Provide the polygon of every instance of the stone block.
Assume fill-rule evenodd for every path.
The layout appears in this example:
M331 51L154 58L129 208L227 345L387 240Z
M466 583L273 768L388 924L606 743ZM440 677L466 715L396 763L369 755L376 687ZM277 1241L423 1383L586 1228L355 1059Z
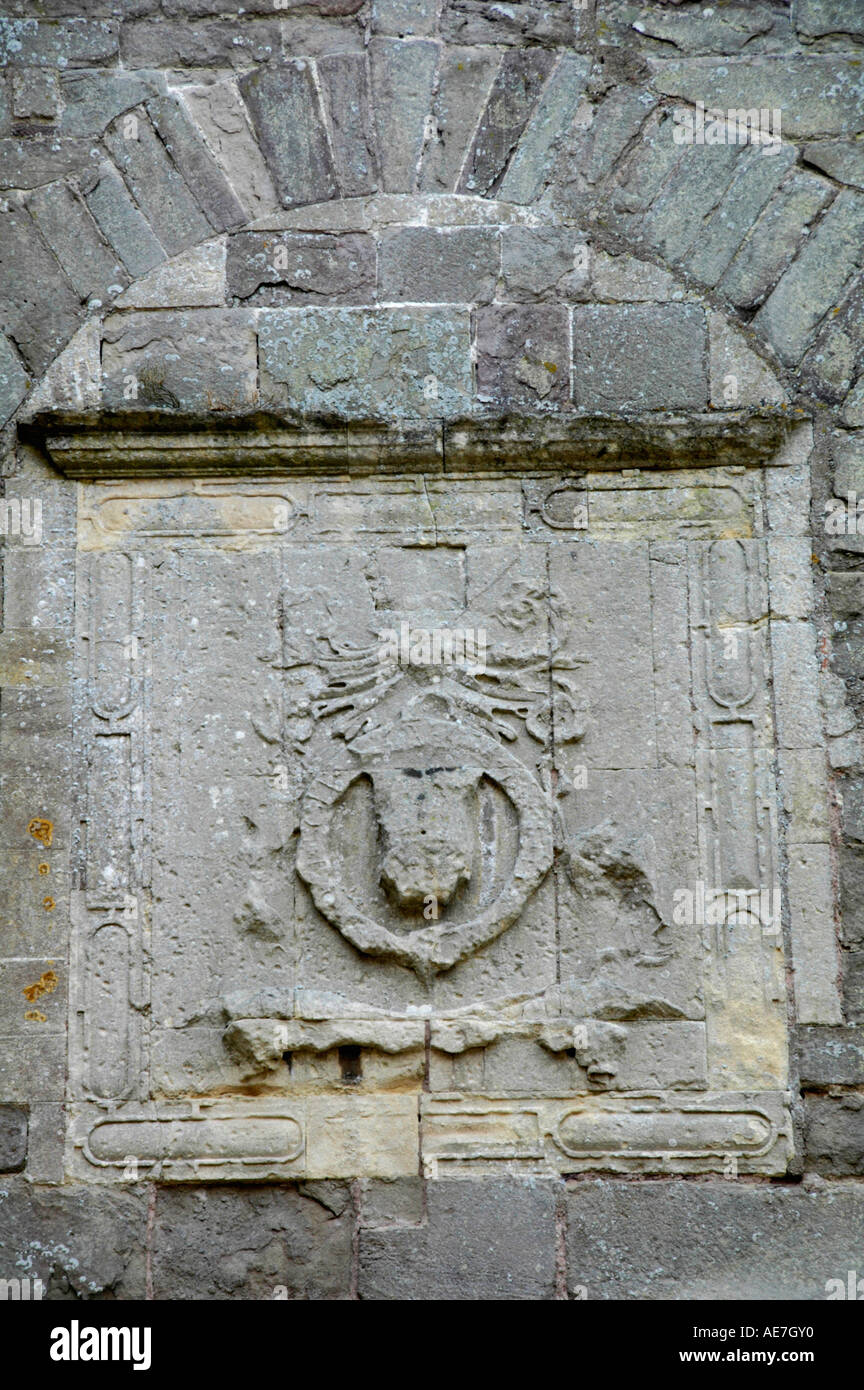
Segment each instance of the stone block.
M169 255L174 255L210 235L210 225L146 115L140 112L130 118L122 117L106 132L104 140L138 205L145 213L159 240Z
M248 114L234 82L227 80L203 86L189 86L182 89L183 100L213 153L249 218L254 219L278 207L278 199L266 164L252 131Z
M5 1179L0 1190L0 1249L3 1253L4 1275L42 1280L45 1300L70 1301L85 1299L143 1300L146 1293L145 1258L148 1196L141 1187L131 1185L125 1190L109 1190L76 1184L60 1187L36 1187L21 1179Z
M544 50L537 47L524 50L508 50L503 58L485 107L461 176L457 191L480 196L489 196L497 191L514 151L533 111L542 87L552 68L551 56Z
M332 160L324 129L320 100L310 64L301 59L273 68L257 68L240 79L240 90L250 112L257 136L280 200L285 207L325 201L335 196L337 190Z
M830 846L826 844L798 845L790 848L789 865L790 930L798 1020L802 1023L837 1024L843 1021L838 988L839 963L834 920Z
M588 299L589 293L591 251L586 238L573 228L534 228L511 226L502 230L502 275L505 298L514 302L532 302L548 300Z
M0 18L0 67L45 67L54 68L99 66L117 58L119 24L113 19L101 19L82 16L53 21L30 18Z
M379 298L384 301L485 303L494 296L500 268L500 245L497 231L486 228L454 228L401 227L386 229L381 237L378 256L378 278Z
M317 65L330 132L334 169L342 197L353 197L374 192L377 186L377 158L369 104L369 88L365 56L358 54L334 54L320 58Z
M864 1085L864 1031L860 1028L839 1025L830 1027L813 1025L798 1028L797 1033L799 1074L802 1083L819 1087L832 1085L855 1086Z
M586 57L565 53L551 75L523 132L498 189L500 199L520 204L534 202L547 182L555 155L577 113L590 70L590 60Z
M363 304L375 297L376 253L374 239L363 233L330 234L301 232L269 233L245 232L229 238L226 268L228 294L256 305L275 307L285 304Z
M132 201L114 166L105 160L91 182L85 186L85 199L92 215L107 239L134 279L144 275L165 259L165 250L152 228Z
M679 59L657 63L652 82L657 91L694 103L701 100L707 107L724 109L781 109L783 135L790 138L836 134L854 134L864 129L864 80L858 60L845 54L787 55L781 63L771 58L743 58L706 66L701 60Z
M687 1183L672 1179L644 1185L589 1179L573 1183L567 1194L568 1229L567 1233L568 1291L588 1300L704 1301L709 1300L825 1300L827 1282L860 1265L861 1189L854 1183L833 1183L814 1192L798 1185L775 1186L742 1184L733 1180Z
M65 183L54 183L38 190L28 199L28 208L36 224L80 298L98 304L107 305L129 284L129 277L126 269L102 238L87 208Z
M165 98L155 98L148 103L147 110L162 141L175 165L215 231L227 230L244 225L246 214L221 169L212 157L185 109L178 101Z
M754 320L754 326L770 340L782 361L789 366L798 363L822 317L840 301L844 286L864 257L864 196L848 190L840 194L802 250L796 261L784 274Z
M808 38L816 38L828 35L838 35L849 36L860 41L864 41L864 20L854 5L850 5L847 0L798 0L795 10L794 20L797 31Z
M278 59L282 50L279 20L245 17L241 26L230 19L223 21L216 19L198 21L155 19L131 20L122 26L120 45L123 63L128 69L191 68L243 69Z
M139 407L176 410L241 409L254 403L257 397L255 334L251 315L241 310L199 310L188 311L136 312L113 315L105 321L103 332L103 398L106 406L120 407L133 400Z
M481 1184L453 1181L432 1182L427 1185L428 1224L417 1229L360 1230L359 1296L364 1300L440 1301L445 1300L539 1300L552 1298L555 1290L555 1183L488 1180Z
M559 305L515 306L497 304L479 308L476 315L477 349L477 389L480 404L531 408L565 406L569 404L569 337L566 307Z
M408 193L414 190L425 133L438 57L438 45L426 40L407 42L376 36L369 44L372 106L380 168L381 187L385 192Z
M864 1175L864 1090L850 1091L832 1088L827 1094L804 1094L804 1136L805 1160L808 1168L832 1177L852 1176L859 1177Z
M17 408L26 393L29 383L29 378L13 345L5 336L0 336L0 423L4 424Z
M45 69L34 68L12 72L12 103L13 115L18 118L29 119L51 120L57 115L59 104L59 91L57 75Z
M278 310L260 312L259 337L262 398L266 402L288 404L306 413L343 413L350 417L386 416L401 419L458 414L471 408L471 375L469 322L467 310L412 307L404 309Z
M770 202L765 211L735 256L719 283L720 292L739 308L750 308L762 302L783 271L791 262L801 242L803 232L830 199L830 186L825 181L803 172L795 172Z
M153 1239L153 1295L158 1300L264 1299L335 1300L350 1298L353 1212L347 1202L338 1216L324 1202L302 1195L293 1187L225 1186L190 1190L161 1188L157 1195Z
M40 237L32 220L22 208L0 213L0 307L7 334L16 343L28 368L35 374L40 374L71 337L77 327L81 312L80 299L63 277L57 262Z
M28 1118L26 1109L20 1106L0 1103L0 1174L23 1170L27 1156Z
M430 130L423 153L419 184L421 190L431 192L452 192L457 187L467 152L500 62L499 52L486 48L447 47L441 52L431 115Z
M652 410L704 407L708 396L705 363L707 337L703 310L699 306L666 304L662 309L641 305L576 307L573 311L573 372L575 405L581 410L608 409Z
M441 35L447 42L479 44L518 45L529 43L543 43L551 45L569 45L588 29L589 15L565 0L518 0L504 7L491 7L483 0L445 0L441 21Z

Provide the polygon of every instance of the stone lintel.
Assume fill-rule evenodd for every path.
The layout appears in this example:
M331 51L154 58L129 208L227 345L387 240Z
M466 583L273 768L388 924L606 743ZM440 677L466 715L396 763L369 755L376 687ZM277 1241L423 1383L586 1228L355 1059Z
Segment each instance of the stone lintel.
M321 418L289 419L261 413L223 417L132 411L83 416L48 411L19 426L22 437L42 447L58 470L69 478L315 474L522 472L657 467L757 466L773 461L791 423L782 412L716 412L694 415L655 413L648 416L572 416L554 419L495 415L454 421L427 420L398 427L379 420L353 421Z

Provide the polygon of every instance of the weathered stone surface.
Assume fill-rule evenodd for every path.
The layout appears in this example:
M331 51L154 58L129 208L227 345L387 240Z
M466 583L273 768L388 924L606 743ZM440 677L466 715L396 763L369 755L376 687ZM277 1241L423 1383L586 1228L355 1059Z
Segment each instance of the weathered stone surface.
M795 161L794 150L784 148L767 159L761 150L755 150L737 165L733 181L698 236L687 259L688 271L709 286L717 283L759 215Z
M308 304L327 302L331 304L361 304L374 297L376 270L375 244L372 238L364 234L335 234L299 233L242 233L229 239L226 269L228 294L257 305Z
M576 114L586 84L590 66L588 58L565 53L551 75L524 130L499 188L499 197L517 203L532 203L542 190L548 176L555 154Z
M746 46L749 54L756 47L752 40L772 32L778 16L766 5L758 3L745 5L731 4L715 11L670 9L664 4L624 4L619 9L620 22L630 22L636 32L670 45L684 53L695 54L736 54Z
M20 1171L24 1167L27 1156L28 1118L26 1110L22 1107L0 1103L0 1173Z
M363 53L365 45L365 29L362 16L358 14L355 18L342 17L338 12L332 18L325 13L320 14L288 14L281 22L282 57L342 55L348 53Z
M573 364L575 404L581 409L624 408L650 410L702 406L708 397L705 370L706 330L703 311L696 306L667 304L660 310L641 305L576 307L573 312Z
M553 406L566 404L569 399L569 328L566 309L561 305L515 306L497 304L479 309L477 313L477 385L479 401L484 404L501 404L508 400L519 406Z
M457 414L471 407L471 375L468 313L462 309L412 308L408 309L276 310L262 314L258 323L262 401L287 404L306 413L343 413L350 418L383 415L400 419Z
M346 1189L337 1215L331 1209L336 1193L328 1193L329 1206L288 1186L275 1188L242 1186L186 1192L163 1187L157 1196L153 1258L153 1296L157 1299L207 1300L212 1299L344 1299L350 1297L351 1278L352 1214Z
M145 408L198 410L203 409L239 409L254 404L257 395L255 337L251 316L240 310L201 310L186 312L138 312L113 315L104 322L102 355L104 403L109 407L132 401Z
M554 300L587 298L591 260L591 251L586 238L573 228L534 229L514 226L504 229L502 236L502 275L505 295L508 300L529 302L546 299Z
M757 315L755 325L770 339L783 362L791 366L799 361L813 332L824 315L837 304L846 283L864 259L864 197L846 190L838 196L795 262L786 272Z
M331 134L331 143L335 172L341 196L348 197L374 192L377 186L377 163L370 109L366 60L362 55L335 54L321 58L317 65Z
M804 148L802 156L805 162L825 172L832 178L844 183L860 188L864 188L864 152L859 143L851 141L819 141L808 143Z
M132 201L114 166L104 160L92 180L84 186L85 199L92 215L107 239L134 278L144 275L165 259L165 250L152 228Z
M231 80L202 86L190 86L183 89L183 99L249 217L257 217L278 206L278 199L264 159L253 135L248 115L235 84Z
M4 423L15 410L28 389L28 378L13 344L3 335L0 339L0 420Z
M211 228L185 181L172 161L146 115L142 112L133 118L134 124L126 126L127 117L121 117L105 134L105 143L126 180L138 205L145 213L157 237L170 256L209 236Z
M802 233L829 200L830 190L825 181L805 174L795 173L770 203L734 258L719 284L720 292L738 307L750 308L762 302L781 273L791 262L802 240Z
M860 1028L808 1026L800 1028L797 1034L800 1080L815 1086L841 1085L856 1086L864 1085L864 1034Z
M499 273L501 251L497 231L484 228L461 228L457 229L407 227L387 230L382 236L379 248L378 269L379 297L384 301L485 303L494 296Z
M449 42L487 44L519 44L527 41L566 45L571 43L579 34L586 17L565 0L553 0L549 3L541 3L537 0L518 0L504 7L491 7L482 0L445 0L441 23L441 35Z
M69 70L60 73L60 88L64 105L58 124L58 132L67 137L92 137L100 133L120 113L129 110L156 93L159 83L158 75L99 70Z
M37 68L12 71L12 109L15 117L26 119L32 118L50 120L57 115L59 104L59 88L56 74Z
M214 239L160 264L136 282L116 300L116 308L156 309L167 307L197 307L224 306L226 296L226 247L223 239Z
M832 1176L861 1176L864 1172L864 1091L849 1091L832 1087L827 1094L804 1094L805 1153L808 1165L818 1172Z
M183 107L177 101L157 97L148 103L147 110L164 145L183 178L214 229L220 231L242 226L246 219L245 213L223 173L211 156Z
M113 20L77 17L52 21L30 18L3 18L0 22L0 61L4 66L31 67L41 66L56 67L76 66L87 67L112 60L117 54L118 23Z
M434 35L437 25L439 5L436 0L373 0L371 17L373 32L394 36L403 37L407 35L423 36Z
M834 34L848 35L864 42L864 22L854 6L849 4L846 0L798 0L795 10L795 25L799 33L811 38Z
M250 64L266 63L279 57L281 50L280 26L277 20L245 18L242 25L217 20L196 22L148 19L126 23L122 26L120 42L122 62L130 69L172 67L207 68L246 68Z
M497 191L520 137L528 122L542 87L552 68L552 59L543 49L511 50L505 54L485 107L459 182L458 191L470 194L489 195Z
M551 1183L488 1182L481 1188L461 1182L436 1182L427 1187L428 1225L419 1229L361 1230L359 1296L365 1300L532 1300L553 1298L555 1287L554 1237L555 1189Z
M7 211L0 216L0 307L6 332L15 341L28 367L35 373L41 373L74 332L81 309L79 298L62 275L59 265L43 243L31 219L23 209ZM51 285L51 295L45 295L43 287Z
M29 189L73 173L83 173L95 154L89 142L44 135L26 138L8 138L0 140L0 189Z
M135 1185L123 1191L95 1190L79 1184L56 1188L35 1187L20 1179L5 1179L0 1192L0 1257L5 1272L21 1278L42 1279L45 1299L63 1300L94 1299L143 1299L146 1293L145 1260L147 1193Z
M586 1180L573 1184L568 1191L568 1285L570 1293L581 1286L587 1299L712 1300L825 1300L828 1279L845 1279L847 1270L856 1267L857 1229L861 1219L861 1193L856 1183L835 1183L814 1192L798 1186L756 1186L720 1181L689 1184L673 1180L639 1187L605 1180Z
M707 107L724 109L756 109L782 110L782 129L784 137L855 134L864 129L864 104L861 99L863 78L858 60L839 53L786 57L779 63L771 59L747 58L706 67L700 60L675 60L656 63L653 84L657 91L695 103L701 100Z
M419 187L425 191L453 191L457 187L467 152L500 62L500 56L496 50L448 46L442 52L439 62L430 124L422 159Z
M438 46L428 41L403 42L381 37L371 39L369 50L373 120L375 125L382 190L389 192L411 193L415 186L438 57Z
M337 192L331 156L324 131L319 99L310 65L301 59L276 68L261 68L240 79L240 91L250 111L257 135L281 202L285 207L328 200Z
M67 185L61 183L49 185L36 191L28 201L28 208L43 237L55 254L65 273L82 300L94 300L107 304L125 288L129 281L126 270L103 240L85 205L74 195Z

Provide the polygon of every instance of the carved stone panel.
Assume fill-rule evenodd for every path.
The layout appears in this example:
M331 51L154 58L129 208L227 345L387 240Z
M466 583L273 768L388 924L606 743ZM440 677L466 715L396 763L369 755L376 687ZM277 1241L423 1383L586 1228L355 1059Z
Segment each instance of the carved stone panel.
M763 468L675 469L442 475L87 481L79 485L78 672L89 715L75 944L69 1171L110 1182L133 1173L170 1180L463 1174L471 1171L784 1172L790 1145L786 1068L786 1004L763 505Z

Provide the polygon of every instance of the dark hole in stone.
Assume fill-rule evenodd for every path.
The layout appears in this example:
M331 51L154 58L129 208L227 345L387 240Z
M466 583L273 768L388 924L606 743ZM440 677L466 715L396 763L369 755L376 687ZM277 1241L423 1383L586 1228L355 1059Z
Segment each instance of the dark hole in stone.
M361 1047L354 1045L347 1045L339 1048L338 1053L342 1080L351 1084L362 1080L362 1060Z
M291 1051L287 1051L282 1054L282 1059L287 1065L289 1072L291 1072L293 1064L293 1054Z
M576 1057L576 1049L571 1047L571 1048L566 1049L566 1055L568 1058L575 1059Z

